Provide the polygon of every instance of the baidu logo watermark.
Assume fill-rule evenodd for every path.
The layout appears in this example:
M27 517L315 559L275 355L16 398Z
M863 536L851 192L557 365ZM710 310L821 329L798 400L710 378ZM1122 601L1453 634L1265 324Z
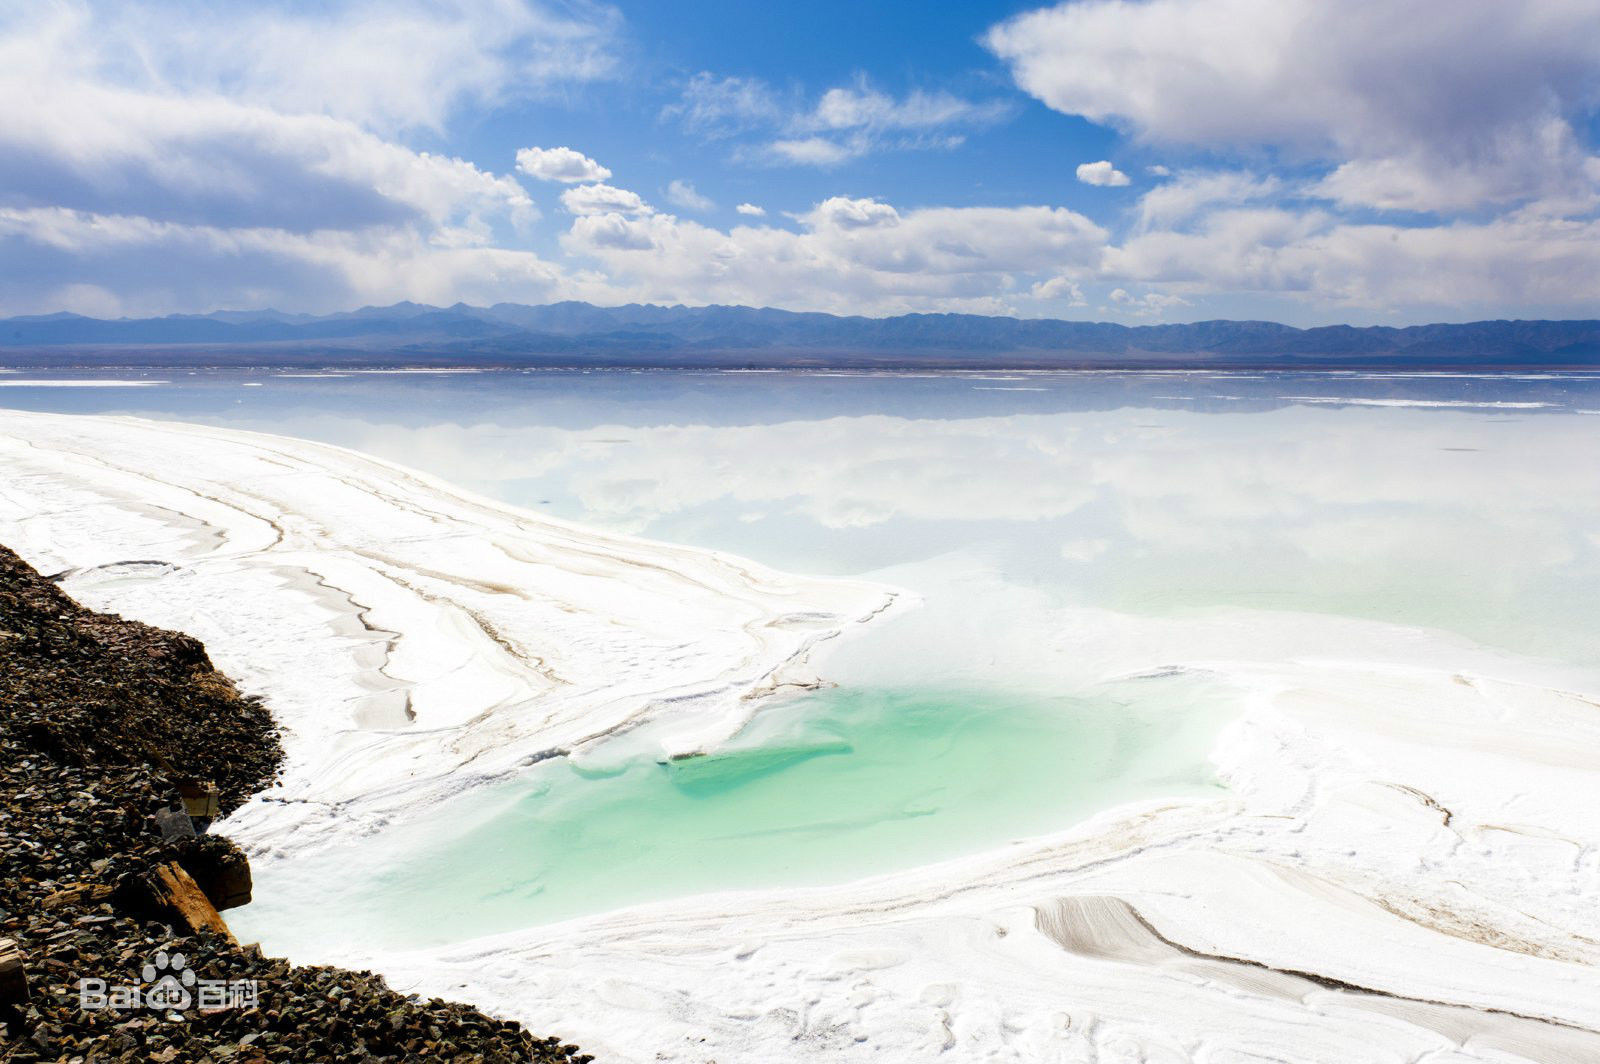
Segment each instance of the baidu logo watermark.
M200 979L188 965L184 954L161 951L142 967L140 984L110 984L103 978L85 978L78 981L79 1006L86 1011L111 1010L125 1013L143 1008L179 1016L193 1008L203 1013L255 1007L258 1002L258 983L255 979L234 980Z

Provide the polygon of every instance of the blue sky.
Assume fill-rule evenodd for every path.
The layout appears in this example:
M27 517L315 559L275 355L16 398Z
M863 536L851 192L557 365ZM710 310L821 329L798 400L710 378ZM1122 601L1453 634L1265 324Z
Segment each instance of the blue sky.
M398 300L743 303L861 314L955 311L1144 322L1251 316L1304 324L1595 316L1600 302L1600 0L1350 0L1071 0L1067 3L617 3L475 0L246 4L0 2L0 314L72 311L108 316L262 307L319 312Z

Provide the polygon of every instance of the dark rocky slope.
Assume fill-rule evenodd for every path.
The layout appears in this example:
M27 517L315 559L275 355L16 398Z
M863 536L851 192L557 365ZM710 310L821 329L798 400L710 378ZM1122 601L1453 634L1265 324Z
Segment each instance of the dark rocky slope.
M462 1005L398 994L373 973L291 965L234 942L216 911L249 898L248 866L235 846L217 835L194 835L176 784L184 780L196 809L205 802L192 781L214 781L219 808L227 812L270 781L282 756L269 714L259 702L240 697L193 638L85 610L6 549L0 546L0 937L15 944L14 954L0 944L0 1061L360 1062L405 1060L583 1062L591 1058ZM143 969L160 954L194 975L196 991L208 981L257 981L256 1003L203 1012L199 1000L182 1010L80 1008L79 979L101 979L110 986L150 984Z

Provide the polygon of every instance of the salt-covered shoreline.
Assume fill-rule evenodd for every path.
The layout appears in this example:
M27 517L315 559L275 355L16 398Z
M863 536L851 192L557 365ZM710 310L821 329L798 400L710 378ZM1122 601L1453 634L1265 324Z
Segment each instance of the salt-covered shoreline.
M1281 644L1254 658L1198 628L1190 655L1146 662L1150 668L1209 668L1250 694L1213 754L1233 800L1155 802L1111 812L1060 836L841 887L718 895L647 906L422 953L307 958L375 966L403 985L457 996L575 1038L605 1059L695 1061L811 1059L1089 1061L1424 1061L1600 1059L1600 680L1592 671L1512 658L1433 631L1284 614ZM323 445L193 426L6 412L0 427L0 537L96 607L191 631L247 689L264 691L283 718L290 767L283 790L242 810L228 830L264 860L287 860L320 837L371 830L409 806L655 714L673 750L696 749L732 732L750 711L749 693L808 678L807 653L892 602L885 588L783 576L725 556L596 533L489 503L386 463Z
M287 760L282 786L230 819L229 832L264 852L292 833L297 848L330 822L338 832L506 773L531 760L571 750L670 711L670 727L656 729L668 756L716 743L741 727L762 692L815 680L806 663L816 645L894 605L894 591L860 583L792 577L728 556L592 531L473 496L416 473L336 447L256 434L132 419L5 413L0 458L7 470L0 521L19 551L82 599L132 615L156 617L202 638L244 687L267 694L285 731Z

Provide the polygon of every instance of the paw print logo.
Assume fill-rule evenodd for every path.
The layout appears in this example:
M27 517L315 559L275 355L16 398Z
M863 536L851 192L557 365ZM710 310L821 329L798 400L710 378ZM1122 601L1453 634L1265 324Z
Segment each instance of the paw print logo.
M194 1002L191 990L197 980L194 972L186 967L187 958L178 952L170 955L162 950L156 954L150 963L145 964L142 969L143 982L150 984L144 994L144 1002L147 1007L163 1011L184 1011Z

